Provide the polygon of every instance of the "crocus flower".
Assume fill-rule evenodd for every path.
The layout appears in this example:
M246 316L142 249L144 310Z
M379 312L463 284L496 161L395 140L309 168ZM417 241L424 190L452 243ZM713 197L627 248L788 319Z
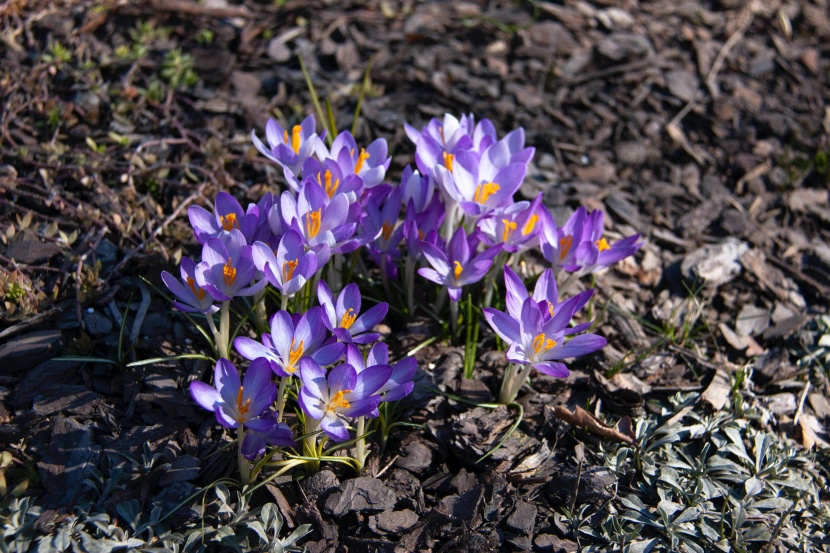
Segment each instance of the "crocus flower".
M216 301L229 301L236 296L250 296L261 290L268 283L263 279L251 285L257 270L252 258L252 250L241 231L234 229L218 237L209 238L205 243L202 252L202 262L197 266L195 271L197 283L209 293Z
M305 160L315 153L320 157L326 152L322 137L318 136L315 130L316 123L313 115L308 115L300 125L295 125L290 129L284 129L275 119L269 119L265 129L266 133L267 146L258 138L254 130L251 134L252 140L256 148L264 155L282 166L293 175L298 174Z
M600 209L589 214L584 206L580 206L562 227L557 228L552 216L545 209L540 210L542 221L541 247L544 257L555 266L570 272L577 272L581 274L588 274L605 268L637 252L643 244L638 243L639 235L630 236L611 245L603 236L604 214Z
M177 299L172 302L178 310L185 312L199 312L209 316L218 311L219 307L214 304L214 298L196 283L196 263L188 257L183 257L180 264L181 281L177 280L173 275L166 271L162 272L161 276L164 283Z
M388 147L385 139L380 138L375 140L366 148L358 148L354 138L350 132L346 131L337 135L332 144L331 152L320 155L321 160L328 158L336 161L344 175L357 175L363 180L363 184L368 188L375 186L381 183L391 162L391 157L387 157Z
M277 392L275 384L271 380L272 371L265 360L254 361L245 372L244 380L240 382L239 373L233 364L222 357L216 364L214 372L214 387L196 380L190 384L191 395L200 406L215 413L218 423L228 428L236 428L240 425L246 425L261 414L273 403Z
M352 342L360 344L366 344L376 341L380 335L369 331L385 317L388 310L387 302L382 302L370 308L364 313L360 315L361 295L357 284L351 283L345 286L335 302L331 291L326 282L320 280L317 291L319 301L324 311L323 323L339 341L346 343Z
M302 236L306 245L311 249L323 244L334 250L338 243L344 241L352 235L356 228L356 223L347 221L349 205L347 197L343 195L336 195L330 200L321 186L312 180L306 180L296 199L287 191L283 192L280 203L283 217L290 226Z
M455 302L460 298L462 286L475 283L485 276L491 265L494 257L501 250L501 246L495 246L488 249L477 256L471 258L471 251L466 234L463 228L458 228L448 244L448 254L438 247L424 240L421 245L422 251L432 267L419 268L418 273L425 278L438 284L447 286L451 300Z
M277 414L271 410L267 410L258 417L247 421L246 426L248 431L245 435L242 446L242 453L245 458L252 460L265 454L266 445L270 445L286 447L291 447L295 445L293 433L287 424L277 421Z
M538 302L531 298L525 299L518 319L508 314L492 308L483 309L487 321L497 334L510 345L507 354L508 360L522 364L529 364L541 372L556 377L565 377L570 373L565 365L557 361L590 353L602 348L607 343L604 338L593 334L582 334L566 340L566 335L574 331L568 327L580 298L574 297L564 302L552 316L546 318Z
M474 145L472 135L475 126L472 114L459 119L450 114L445 114L443 120L433 118L420 132L406 123L405 130L409 138L416 146L416 164L422 174L428 175L437 164L443 166L452 173L454 157L458 152L471 149Z
M527 166L524 162L511 162L509 149L506 144L499 142L489 147L480 157L472 151L459 152L456 156L451 179L444 178L440 181L447 187L446 193L456 201L467 215L478 217L493 211L494 209L510 205L513 200L513 195L518 189L526 174ZM440 166L435 171L443 172Z
M301 407L308 417L318 421L321 429L332 439L338 442L348 440L349 431L342 417L356 417L369 415L377 409L380 399L376 392L387 382L392 371L391 367L385 366L370 367L358 374L355 368L347 364L341 364L331 369L327 377L325 372L313 359L305 358L300 362L299 372L302 385L298 399Z
M414 388L413 378L418 365L415 357L407 356L391 366L392 370L388 380L376 393L381 396L381 402L388 402L397 401L410 394ZM361 352L354 344L348 344L346 348L345 362L354 367L359 374L369 367L389 365L388 354L388 348L384 342L377 342L370 350L365 361Z
M246 213L239 202L231 195L225 192L218 192L214 202L214 212L210 213L200 206L191 206L188 210L188 216L196 238L203 245L209 238L219 236L223 231L228 232L235 229L241 231L247 240L253 237L259 227L259 211L256 205L252 204Z
M309 309L305 314L292 316L286 311L277 311L271 318L271 334L263 334L261 343L244 336L237 337L234 341L234 347L244 358L252 360L264 357L270 364L271 368L278 376L289 377L297 372L301 358L308 357L323 366L335 363L342 357L345 347L341 342L324 343L327 334L323 321L322 308L316 306Z
M290 230L282 236L275 254L270 246L262 242L257 242L253 247L253 260L256 268L264 274L266 280L285 296L292 296L303 287L316 271L318 267L317 255L313 252L306 252L302 238L296 231Z
M521 318L521 313L524 302L530 297L537 303L545 320L550 318L564 306L566 302L559 302L556 279L552 270L547 268L538 278L532 296L528 293L522 280L509 266L505 265L504 270L504 275L506 295L505 295L507 310L511 317L517 320ZM574 313L578 312L587 302L593 294L593 290L586 290L576 296L573 306ZM570 335L578 333L590 327L592 323L589 321L570 328L565 331L565 335Z
M538 243L537 238L541 227L538 212L541 201L541 193L529 204L525 202L518 202L492 214L491 216L480 221L479 226L484 240L490 244L502 244L505 251L512 253L523 251Z

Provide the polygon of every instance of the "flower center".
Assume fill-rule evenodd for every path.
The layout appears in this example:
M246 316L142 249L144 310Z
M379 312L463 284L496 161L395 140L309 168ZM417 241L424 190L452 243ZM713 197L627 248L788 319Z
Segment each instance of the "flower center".
M300 341L295 349L295 338L292 338L289 355L288 365L283 369L288 373L292 373L296 370L296 366L298 362L303 355L304 351L304 340Z
M395 227L394 223L385 222L382 224L381 235L384 240L389 240Z
M317 178L318 183L323 186L326 193L330 199L331 199L338 189L340 180L336 179L332 183L332 175L331 171L327 169L322 177L320 173L318 173Z
M503 234L502 238L503 242L507 242L509 238L511 233L517 228L517 223L508 219L502 219L504 226Z
M232 259L230 256L223 268L223 279L226 285L230 287L234 284L237 275L237 271L232 265Z
M186 282L198 300L203 300L205 296L205 291L197 285L192 277L187 277Z
M222 228L226 231L230 231L234 228L239 228L239 224L235 213L230 213L219 217Z
M362 168L364 163L370 156L370 154L366 152L364 148L361 148L361 151L355 164L355 168L354 170L355 174L359 174Z
M522 230L522 236L526 236L535 230L535 226L538 220L538 214L532 214L528 219Z
M443 163L446 169L450 172L453 170L454 154L450 154L444 151L443 156Z
M459 261L455 261L454 263L454 267L453 271L456 282L459 279L463 271L463 267Z
M238 413L237 422L243 423L246 419L246 415L250 408L251 398L247 399L243 405L243 391L244 387L240 386L237 396L237 411Z
M289 281L293 276L295 270L298 264L298 259L288 260L283 263L282 272L283 282Z
M560 250L560 261L565 259L568 254L571 247L573 243L573 235L567 235L559 240Z
M350 407L350 403L345 398L345 394L351 393L353 390L340 390L332 397L327 408L328 411L333 412L337 409L346 409Z
M353 324L358 316L354 312L354 308L349 308L346 312L342 317L340 323L340 327L345 329L349 329Z
M486 203L489 198L498 191L500 190L500 186L497 183L491 182L487 183L478 185L475 190L474 199L477 203L482 204Z
M316 237L320 231L321 225L321 214L322 208L306 213L305 217L306 229L306 234L309 239Z
M607 241L604 237L601 237L600 239L595 242L600 252L610 249L610 246Z
M533 340L534 356L539 355L549 350L557 345L557 341L548 338L544 333L538 333Z
M292 127L291 146L296 155L299 151L301 142L301 135L302 129L300 125L296 125ZM287 128L284 132L284 142L287 146L289 139L288 132Z

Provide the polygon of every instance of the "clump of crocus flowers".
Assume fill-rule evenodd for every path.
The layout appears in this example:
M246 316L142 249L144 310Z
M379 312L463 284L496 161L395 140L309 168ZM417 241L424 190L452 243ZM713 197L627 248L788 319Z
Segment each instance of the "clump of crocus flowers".
M197 404L214 412L220 425L237 430L240 468L244 482L251 478L251 462L276 448L294 448L300 437L303 445L297 456L323 458L325 441L355 445L358 468L366 459L366 421L381 415L380 406L402 400L412 391L416 362L409 356L392 363L376 326L384 320L390 307L386 302L366 302L357 284L346 280L358 273L381 280L386 298L400 298L399 311L411 316L419 305L415 296L417 274L423 291L435 291L431 306L421 306L455 333L463 319L468 343L476 341L481 315L507 346L508 368L498 397L502 403L513 402L532 369L553 376L567 376L564 360L593 352L606 345L603 337L585 333L591 323L572 324L573 318L591 299L591 290L560 300L555 276L565 273L574 278L606 268L640 249L638 235L611 242L603 233L603 213L580 208L560 227L539 197L530 202L514 200L534 154L520 128L499 138L491 121L450 115L432 120L420 131L407 124L406 133L415 146L416 168L405 167L400 183L389 183L385 177L391 161L383 138L361 148L349 132L338 133L327 147L312 115L289 129L270 119L263 140L252 132L253 143L262 154L282 168L287 188L279 195L269 194L245 208L229 193L218 193L212 211L191 206L188 216L203 253L200 260L182 259L180 280L165 271L162 276L179 310L203 315L214 338L217 355L213 386L197 381L190 386ZM551 265L538 277L532 295L513 268L533 249ZM258 334L231 337L231 303L247 309L256 323ZM300 427L288 428L285 413L295 409ZM230 358L249 361L242 378ZM379 267L374 273L366 269L361 251ZM466 314L459 320L459 307L466 296ZM504 297L496 280L504 274ZM442 315L448 297L449 317Z

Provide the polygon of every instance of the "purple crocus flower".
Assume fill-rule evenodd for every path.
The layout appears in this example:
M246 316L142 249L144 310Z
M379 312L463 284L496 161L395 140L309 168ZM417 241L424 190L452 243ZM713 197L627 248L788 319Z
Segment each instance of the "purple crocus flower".
M441 165L452 173L454 158L458 152L472 149L474 145L472 134L475 127L473 114L462 116L460 120L451 114L445 114L443 120L433 118L420 132L406 123L405 130L409 139L416 145L416 165L422 174L428 175L436 165Z
M250 296L261 290L268 282L262 279L256 283L251 285L251 281L256 274L257 270L252 258L252 250L241 231L234 229L218 237L209 238L205 243L202 252L202 262L195 268L196 282L203 288L217 301L228 301L237 296Z
M216 364L214 372L214 388L200 381L195 381L190 384L191 395L200 406L215 413L218 422L223 426L229 428L236 428L240 425L246 425L261 414L273 403L277 392L275 384L271 380L272 371L265 360L254 361L245 372L244 380L240 382L239 373L233 364L222 357Z
M300 361L299 373L302 385L298 399L299 404L308 417L318 421L321 429L332 439L339 442L347 440L349 436L349 430L341 417L356 417L369 415L376 410L381 398L376 393L388 380L392 371L391 367L385 366L370 367L358 374L355 368L347 364L342 364L332 368L327 377L325 372L313 359L305 358Z
M362 179L365 187L370 188L381 183L390 164L392 157L387 157L388 149L386 140L381 138L375 140L366 148L358 148L355 140L351 133L347 131L337 135L332 144L331 151L319 156L322 160L328 158L336 161L344 175L356 175Z
M545 269L537 280L532 296L528 293L522 280L509 266L505 265L504 272L506 295L505 295L507 310L511 317L517 320L521 318L521 312L524 301L530 297L537 303L546 321L557 313L566 302L560 302L558 298L558 292L556 280L552 269ZM593 290L587 290L577 295L573 306L574 314L583 308L593 294ZM572 327L565 331L565 335L570 335L582 332L593 324L589 321Z
M555 266L560 267L566 271L587 274L601 270L637 252L642 245L639 241L639 234L631 236L610 245L603 236L604 214L600 209L589 214L584 206L580 206L562 227L557 228L551 214L541 208L542 224L541 246L544 257Z
M532 298L526 299L522 305L519 319L490 307L483 309L487 321L496 333L510 345L507 354L508 360L522 364L529 364L541 372L556 377L565 377L570 373L565 365L556 361L590 353L602 348L607 342L603 337L592 334L586 334L575 336L566 341L566 336L574 331L568 327L580 299L578 296L564 302L552 316L546 317L538 302Z
M322 137L318 136L315 130L316 124L314 116L309 114L300 125L295 125L290 129L284 129L275 119L269 119L265 128L268 147L258 138L254 130L251 134L252 140L257 149L264 155L286 169L289 173L294 175L298 174L305 160L315 153L320 157L326 152Z
M213 304L215 299L196 283L196 263L188 257L183 257L180 264L181 281L177 280L173 275L166 271L162 272L161 276L164 283L177 299L172 302L178 310L185 312L197 312L210 315L218 311L219 307Z
M524 162L511 162L511 154L507 145L502 142L498 142L487 149L480 157L472 151L459 152L456 156L451 180L445 177L441 179L447 188L446 192L462 209L467 215L478 217L493 211L494 209L510 205L513 200L513 195L518 189L526 174L527 166ZM442 166L435 169L441 173Z
M490 244L502 244L505 250L511 253L523 251L538 243L537 238L541 227L538 212L541 201L541 193L529 204L525 202L518 202L492 214L491 216L480 221L479 226L484 240Z
M388 380L376 393L381 396L381 402L388 402L397 401L410 394L414 388L413 378L418 365L415 357L407 356L391 366L392 371ZM354 367L359 374L369 367L389 365L388 348L384 342L378 342L370 350L365 361L362 354L358 348L352 344L346 346L345 362Z
M253 247L253 260L257 269L262 272L269 283L279 290L283 296L292 296L303 287L316 271L318 267L318 259L316 254L305 250L302 237L295 231L289 230L280 240L275 254L269 245L258 241Z
M252 360L264 357L270 364L271 368L278 376L287 377L294 375L298 369L300 360L306 356L323 366L335 363L342 357L345 347L343 343L337 342L324 343L327 335L323 321L322 308L316 306L309 309L305 314L292 316L285 310L278 311L271 317L271 333L262 335L262 343L242 335L234 340L234 347L244 358Z
M367 344L376 341L380 335L369 331L385 317L388 310L388 305L385 301L370 308L364 313L360 315L361 295L357 284L351 283L345 286L335 302L331 291L326 282L321 280L318 284L318 298L325 315L323 322L338 340L345 343Z
M266 445L289 447L295 446L293 433L287 424L277 421L277 414L271 410L267 410L258 417L247 421L246 426L248 431L245 435L242 446L242 454L247 460L252 460L262 456L265 452Z
M219 236L223 231L228 232L235 229L241 231L247 240L253 237L257 230L259 223L259 211L256 205L252 204L246 213L239 202L231 195L225 192L218 192L214 202L214 212L210 213L200 206L191 206L188 210L188 216L196 238L203 245L209 238Z
M425 278L438 284L447 286L451 300L457 302L460 297L462 286L475 283L485 276L492 264L492 259L502 250L500 245L489 248L477 256L471 258L471 250L467 237L463 228L459 228L452 237L448 245L448 254L438 247L426 241L422 241L421 248L423 253L432 267L418 269L419 274Z
M305 244L311 249L323 244L334 250L337 244L344 241L354 233L357 224L347 220L349 209L349 203L346 195L336 195L330 200L322 187L309 178L304 183L302 188L296 199L286 190L281 196L281 211L286 222L303 237Z

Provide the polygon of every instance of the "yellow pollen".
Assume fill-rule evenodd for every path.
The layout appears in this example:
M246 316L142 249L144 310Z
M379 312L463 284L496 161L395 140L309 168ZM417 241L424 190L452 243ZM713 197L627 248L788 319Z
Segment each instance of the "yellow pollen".
M475 190L474 199L477 203L482 204L486 203L489 198L498 191L500 190L500 186L496 183L490 181L489 183L478 185Z
M296 339L292 338L289 355L288 365L283 369L288 373L293 373L297 368L296 366L298 362L303 355L304 351L304 340L301 340L295 350L295 340Z
M517 223L508 219L502 219L504 226L503 236L502 238L505 243L507 242L513 230L517 229Z
M353 390L340 390L332 397L326 410L333 412L336 408L342 409L346 409L350 407L350 403L345 399L345 394L351 393Z
M354 170L355 174L359 174L365 161L370 157L370 154L366 152L364 148L361 148L361 150L357 160L355 164L355 168Z
M538 355L547 351L556 346L557 342L553 340L547 338L544 333L540 333L533 339L534 355Z
M298 264L298 259L288 260L283 263L282 272L283 282L287 282L293 278L293 274Z
M395 227L395 223L384 222L381 231L381 235L384 240L389 240Z
M306 232L308 238L315 238L320 231L321 225L321 214L322 208L313 211L305 214Z
M564 260L573 244L573 235L567 235L559 240L560 250L561 248L560 255L560 260Z
M226 263L223 268L223 277L224 281L227 286L231 286L234 284L237 272L235 268L232 265L232 258L229 257Z
M554 304L549 302L548 303L549 313L551 317L554 316L555 311Z
M443 163L445 167L448 171L452 172L453 168L454 156L455 155L444 152L443 155Z
M204 299L205 295L205 291L197 285L192 277L187 277L186 282L187 284L193 292L197 299L200 300Z
M245 416L248 412L250 407L251 398L247 399L244 404L242 403L243 395L243 388L244 387L240 386L237 396L237 408L238 416L237 421L241 423L245 421Z
M532 214L524 226L522 230L522 236L526 236L533 231L538 220L538 215Z
M324 175L321 180L321 175L322 174L318 173L317 178L318 183L323 186L327 196L331 199L336 192L339 186L339 179L335 179L332 183L332 175L331 171L327 169Z
M600 252L610 249L610 246L607 241L603 236L602 238L601 238L595 242Z
M340 327L345 329L349 329L356 320L357 316L354 312L354 308L349 308L346 312L342 317L340 323Z
M239 224L235 213L230 213L219 217L222 228L226 231L230 231L234 228L239 228Z
M463 268L459 261L455 261L454 264L454 268L453 270L456 281L459 279L463 271Z
M301 133L302 129L300 125L295 125L292 129L292 141L291 146L295 153L298 154L300 149L301 139Z
M420 229L418 230L419 240L423 240L425 236L424 232Z

